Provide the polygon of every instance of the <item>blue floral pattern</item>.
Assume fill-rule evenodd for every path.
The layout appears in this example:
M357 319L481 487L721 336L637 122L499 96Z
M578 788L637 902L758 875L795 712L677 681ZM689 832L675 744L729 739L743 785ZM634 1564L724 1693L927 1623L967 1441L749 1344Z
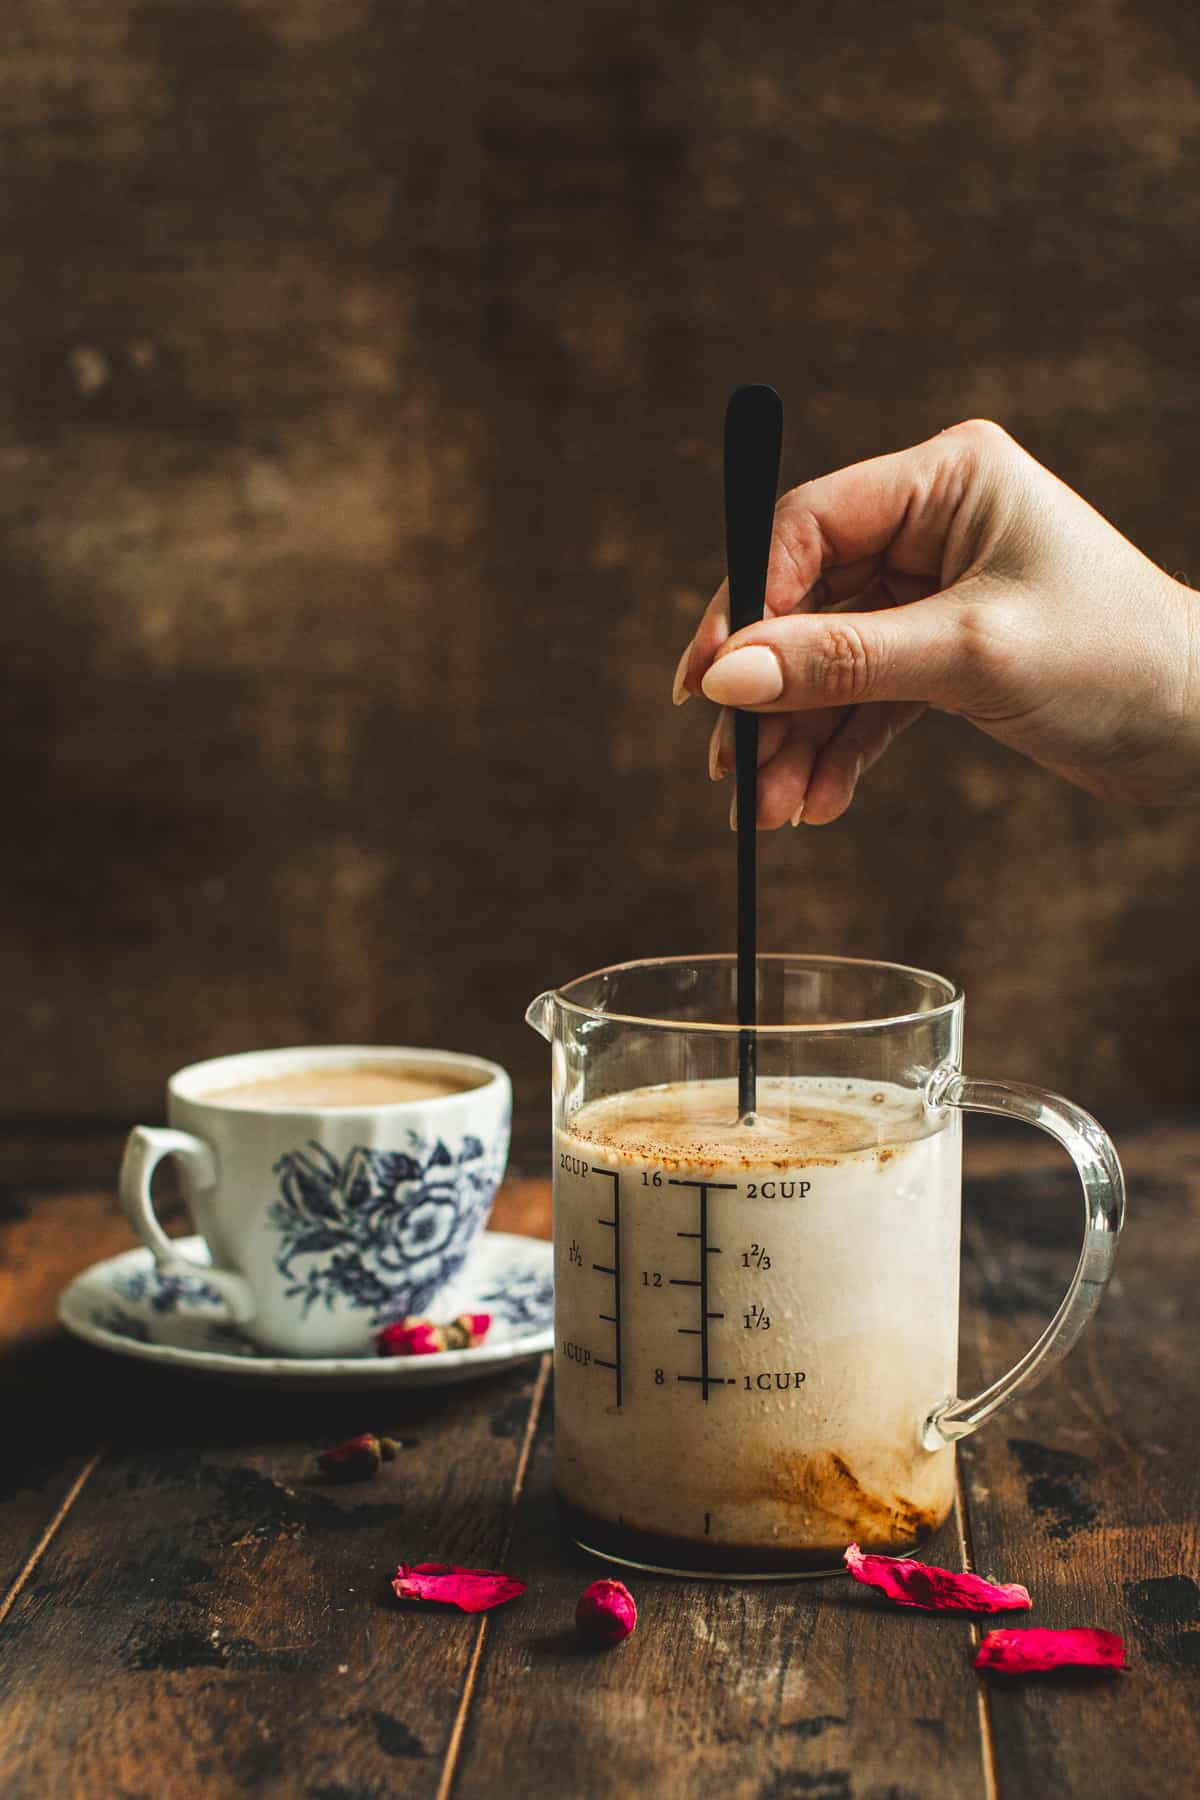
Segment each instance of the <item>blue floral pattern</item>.
M421 1312L462 1265L493 1198L502 1172L503 1157L487 1150L478 1136L465 1136L453 1152L440 1138L432 1143L410 1130L407 1150L381 1151L358 1146L341 1162L316 1140L281 1157L273 1167L280 1184L280 1199L270 1208L270 1222L280 1237L274 1263L288 1282L287 1295L300 1301L302 1317L319 1304L331 1309L336 1301L369 1312L375 1325Z
M93 1325L113 1336L137 1342L146 1343L152 1342L150 1328L145 1321L128 1315L116 1307L92 1307L89 1318Z
M134 1271L114 1278L113 1285L116 1292L131 1302L148 1305L157 1314L168 1315L197 1306L223 1306L224 1302L215 1288L198 1274L194 1276L165 1272L157 1268Z
M515 1268L503 1271L494 1277L488 1292L481 1296L481 1308L517 1327L530 1330L549 1325L553 1318L553 1281L529 1269Z
M161 1316L178 1317L181 1323L190 1324L193 1333L199 1327L205 1345L216 1353L255 1357L264 1354L240 1327L225 1321L201 1321L188 1318L192 1308L221 1300L210 1286L189 1277L163 1277L152 1269L113 1278L113 1291ZM160 1341L147 1316L140 1317L126 1312L116 1305L90 1308L90 1323L113 1336L139 1343L150 1344ZM177 1286L169 1298L156 1294L155 1287L159 1281L178 1281ZM168 1333L162 1341L172 1342L172 1334Z

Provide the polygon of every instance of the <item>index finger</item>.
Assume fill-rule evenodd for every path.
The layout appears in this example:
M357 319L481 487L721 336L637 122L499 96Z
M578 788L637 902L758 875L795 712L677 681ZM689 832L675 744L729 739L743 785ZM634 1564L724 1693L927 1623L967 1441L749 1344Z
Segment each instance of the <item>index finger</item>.
M863 587L883 559L891 569L939 580L947 535L963 498L973 463L975 426L957 426L911 448L851 465L790 490L777 502L765 595L766 616L817 610ZM676 673L676 697L698 692L703 675L729 635L727 582L721 582Z

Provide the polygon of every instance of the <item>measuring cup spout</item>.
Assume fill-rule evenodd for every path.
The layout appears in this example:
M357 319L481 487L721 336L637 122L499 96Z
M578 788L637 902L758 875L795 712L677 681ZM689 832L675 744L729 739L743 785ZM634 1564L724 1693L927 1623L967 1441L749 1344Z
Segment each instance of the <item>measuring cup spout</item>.
M525 1013L526 1022L548 1042L553 1042L555 1014L555 1002L556 996L553 990L547 990L531 1002Z

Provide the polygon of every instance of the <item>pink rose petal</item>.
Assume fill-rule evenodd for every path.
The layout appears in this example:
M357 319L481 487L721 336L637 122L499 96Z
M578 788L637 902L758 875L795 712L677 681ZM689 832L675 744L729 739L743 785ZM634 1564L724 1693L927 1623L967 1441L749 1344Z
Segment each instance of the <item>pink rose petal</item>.
M525 1592L528 1584L499 1572L473 1569L437 1563L423 1563L416 1565L400 1564L392 1584L397 1597L403 1600L431 1601L454 1606L465 1612L478 1613L511 1601Z
M916 1561L862 1553L857 1544L851 1544L844 1553L845 1564L853 1577L864 1584L878 1589L899 1605L922 1609L982 1613L1030 1609L1031 1599L1028 1590L1021 1584L995 1584L969 1572L953 1572Z
M492 1324L492 1315L486 1312L461 1314L459 1320L468 1333L469 1347L475 1347L483 1342L487 1336Z
M973 1667L990 1669L1007 1674L1021 1674L1050 1671L1067 1667L1091 1668L1115 1671L1125 1667L1125 1649L1123 1639L1115 1633L1095 1628L1056 1629L1028 1628L995 1630L987 1633L974 1660Z

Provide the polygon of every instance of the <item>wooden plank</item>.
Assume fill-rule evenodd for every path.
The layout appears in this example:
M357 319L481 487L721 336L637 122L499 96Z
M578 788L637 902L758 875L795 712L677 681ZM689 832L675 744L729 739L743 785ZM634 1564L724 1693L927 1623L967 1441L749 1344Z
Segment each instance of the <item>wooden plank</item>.
M502 1555L513 1480L532 1413L530 1374L350 1419L343 1399L315 1403L178 1383L79 1352L88 1369L116 1371L116 1386L78 1389L77 1420L90 1431L118 1413L133 1422L52 1540L0 1634L0 1769L15 1800L56 1789L185 1795L250 1786L265 1793L363 1797L390 1792L489 1795L518 1786L590 1796L630 1786L667 1795L716 1790L744 1798L987 1795L980 1716L987 1722L999 1795L1092 1793L1099 1767L1110 1790L1138 1800L1183 1793L1200 1751L1191 1709L1200 1628L1196 1419L1186 1400L1196 1303L1188 1274L1200 1249L1200 1130L1178 1125L1123 1138L1135 1223L1098 1326L1056 1378L963 1449L964 1480L975 1565L1029 1583L1039 1604L1031 1622L1108 1624L1127 1633L1134 1667L1116 1683L982 1684L969 1671L970 1625L888 1612L844 1582L757 1587L631 1579L643 1616L637 1636L615 1654L581 1653L570 1629L575 1596L597 1568L563 1542L552 1512L549 1428L540 1430L506 1565L532 1581L530 1595L480 1628L438 1614L398 1618L383 1577L402 1553L486 1562ZM1039 1138L989 1138L971 1147L964 1364L993 1371L1017 1354L1050 1310L1073 1262L1078 1199ZM26 1306L26 1326L0 1368L15 1398L25 1382L30 1442L44 1443L55 1404L52 1351L68 1364L78 1350L39 1339L55 1280L33 1267L41 1253L62 1260L113 1219L108 1195L43 1200L44 1222L10 1240L8 1301ZM366 1423L392 1427L410 1439L403 1458L370 1487L330 1492L305 1476L315 1444ZM500 1197L496 1226L547 1231L547 1184L526 1180ZM964 1544L952 1525L928 1553L954 1563ZM474 1695L462 1688L482 1643Z
M557 1521L551 1488L552 1434L543 1424L517 1518L508 1566L533 1580L526 1599L494 1616L453 1790L456 1800L490 1800L520 1773L520 1792L598 1796L631 1792L668 1796L717 1793L744 1800L884 1794L932 1800L970 1800L985 1793L973 1679L967 1663L971 1630L963 1621L898 1614L843 1579L774 1584L680 1581L629 1573L626 1578L639 1606L639 1629L618 1651L594 1652L582 1648L573 1629L574 1602L591 1579L621 1572L571 1547ZM953 1519L930 1546L930 1555L961 1566L961 1540Z
M1200 1129L1141 1130L1119 1140L1129 1177L1130 1220L1116 1276L1093 1327L1061 1370L963 1447L962 1460L975 1557L980 1568L1028 1584L1036 1602L1029 1624L1101 1626L1124 1633L1130 1669L1116 1680L1046 1679L1018 1684L984 1678L1001 1796L1044 1794L1087 1800L1100 1789L1126 1800L1173 1800L1193 1791L1200 1762L1200 1717L1195 1704L1200 1655L1200 1420L1195 1403L1195 1347L1200 1316L1195 1270L1200 1267ZM1067 1282L1077 1251L1079 1202L1075 1177L1059 1158L1033 1177L1015 1178L1017 1155L997 1160L994 1145L990 1172L972 1183L968 1195L967 1322L975 1359L992 1376L1013 1362L1045 1322Z
M494 1567L504 1539L513 1479L530 1413L536 1365L476 1385L401 1397L283 1396L174 1381L138 1368L127 1371L120 1394L129 1429L89 1482L0 1630L0 1759L6 1795L33 1800L49 1792L146 1793L172 1800L248 1786L265 1795L435 1793L478 1625L464 1615L399 1608L387 1586L398 1560L443 1560ZM391 1431L405 1447L373 1482L332 1489L313 1469L316 1449L365 1427Z
M97 1448L109 1414L120 1411L120 1386L129 1365L79 1345L58 1331L55 1306L62 1287L82 1269L137 1242L118 1209L114 1192L105 1187L54 1193L21 1182L0 1187L0 1405L5 1423L4 1447L0 1455L0 1605L47 1521ZM516 1178L499 1193L492 1223L495 1229L549 1236L549 1188L546 1182ZM37 1184L44 1179L45 1163L26 1137L16 1145L16 1158ZM188 1229L177 1203L161 1208L170 1230ZM0 1143L0 1169L11 1145ZM59 1153L53 1144L44 1147L54 1159Z
M248 1782L265 1792L389 1792L433 1793L476 1633L467 1618L403 1614L390 1599L386 1578L401 1558L491 1563L498 1554L537 1370L407 1399L284 1396L176 1380L95 1352L59 1335L52 1324L58 1288L80 1267L132 1241L109 1191L10 1199L0 1235L0 1383L7 1453L0 1485L0 1601L39 1549L0 1634L8 1650L0 1683L0 1766L6 1796L68 1791L180 1794ZM407 1447L374 1483L332 1491L313 1471L314 1449L364 1427L394 1430ZM547 1232L548 1184L515 1183L497 1198L497 1228ZM110 1453L65 1519L58 1518L104 1437Z
M0 1415L3 1419L3 1446L0 1450L0 1608L99 1446L103 1419L112 1409L121 1370L112 1359L86 1351L57 1332L54 1306L61 1287L84 1265L133 1241L109 1194L45 1195L14 1185L0 1192Z

